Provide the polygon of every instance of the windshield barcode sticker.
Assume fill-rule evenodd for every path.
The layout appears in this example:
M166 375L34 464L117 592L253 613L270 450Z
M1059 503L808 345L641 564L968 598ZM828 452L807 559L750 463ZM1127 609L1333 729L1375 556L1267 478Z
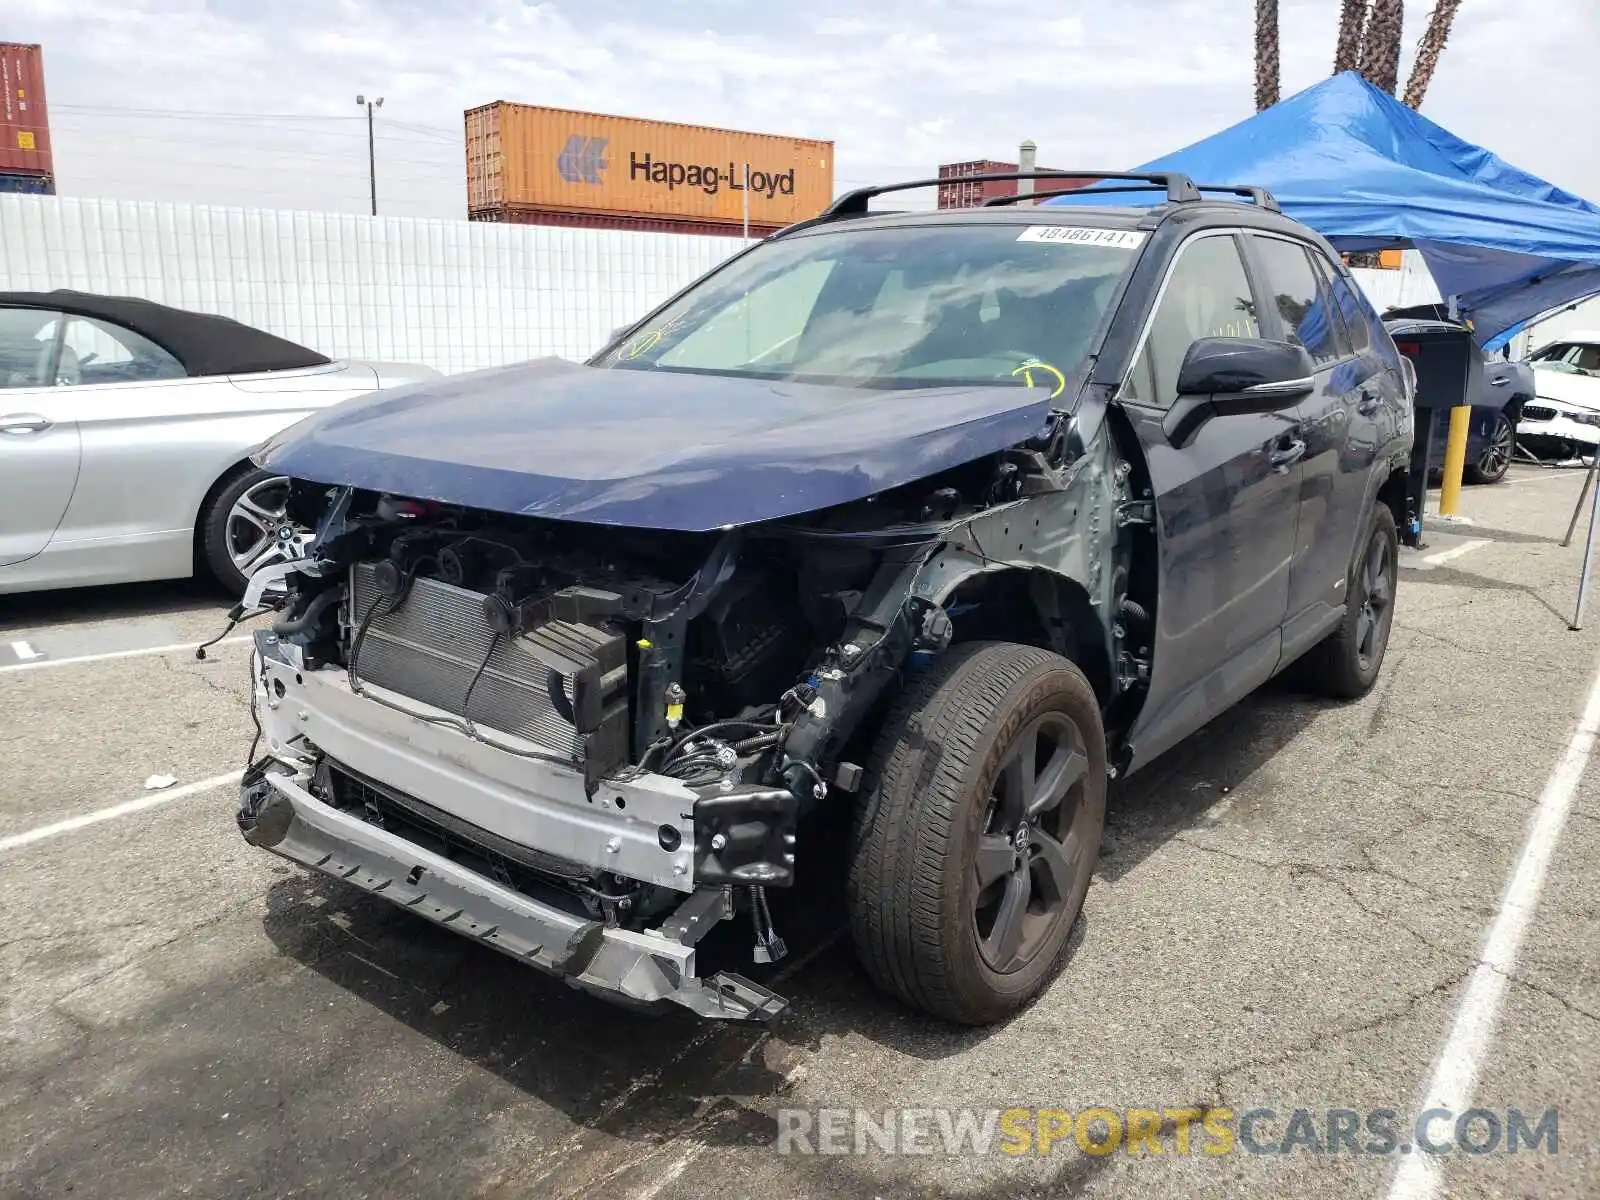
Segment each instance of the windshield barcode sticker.
M1017 241L1061 243L1106 246L1132 250L1141 246L1147 235L1141 231L1104 228L1047 225L1027 227L1018 237Z

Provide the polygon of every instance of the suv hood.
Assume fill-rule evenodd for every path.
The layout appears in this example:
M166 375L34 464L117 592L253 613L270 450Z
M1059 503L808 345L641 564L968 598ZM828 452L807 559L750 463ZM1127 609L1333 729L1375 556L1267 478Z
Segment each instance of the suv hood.
M543 359L356 397L307 418L269 442L255 459L265 469L318 483L351 486L512 514L645 528L702 531L792 516L860 499L1013 446L1043 431L1051 406L1045 390L1003 386L893 390L836 387L683 373L593 368L558 359Z

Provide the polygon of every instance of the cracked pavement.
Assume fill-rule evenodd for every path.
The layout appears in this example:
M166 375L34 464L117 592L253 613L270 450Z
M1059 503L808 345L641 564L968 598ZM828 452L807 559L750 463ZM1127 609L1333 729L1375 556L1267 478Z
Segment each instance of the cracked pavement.
M1201 1124L1218 1110L1275 1109L1259 1140L1275 1141L1292 1110L1395 1108L1408 1128L1539 798L1600 661L1600 595L1587 632L1567 631L1582 549L1557 546L1582 479L1516 468L1510 484L1464 492L1475 526L1432 532L1429 550L1404 555L1394 636L1380 687L1356 705L1329 705L1275 682L1112 792L1103 853L1066 968L1038 1003L1001 1028L967 1031L931 1023L875 995L856 967L825 890L784 926L792 955L779 969L792 1009L769 1030L621 1013L366 896L247 848L232 823L232 788L194 795L2 853L0 867L0 1196L419 1196L688 1198L749 1195L910 1198L1383 1196L1396 1157L1342 1153L1172 1154L1175 1126ZM240 767L250 735L242 644L197 661L178 653L0 675L0 838L141 796L151 773L193 782ZM1592 764L1573 807L1478 1080L1477 1103L1497 1111L1559 1109L1560 1151L1446 1158L1441 1196L1592 1197L1600 1160L1600 768ZM1165 1123L1166 1154L1083 1155L1067 1140L1050 1155L778 1155L772 1145L778 1107L1188 1109ZM191 590L138 588L18 599L0 610L0 630L40 648L119 646L120 629L199 641L220 631L225 604ZM1488 543L1443 565L1424 558L1470 538ZM737 963L749 951L740 928L724 947Z

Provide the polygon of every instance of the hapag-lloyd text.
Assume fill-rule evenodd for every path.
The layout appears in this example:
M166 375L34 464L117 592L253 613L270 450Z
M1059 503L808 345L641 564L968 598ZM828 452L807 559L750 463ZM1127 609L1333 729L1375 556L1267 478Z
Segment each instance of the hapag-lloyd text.
M740 191L745 189L745 167L741 164L729 163L725 171L712 164L687 164L653 159L647 152L641 157L637 152L629 151L630 180L641 179L666 186L669 191L681 186L698 188L709 195L714 195L724 186L733 191ZM749 190L771 199L779 194L794 195L795 171L793 167L780 172L749 169Z

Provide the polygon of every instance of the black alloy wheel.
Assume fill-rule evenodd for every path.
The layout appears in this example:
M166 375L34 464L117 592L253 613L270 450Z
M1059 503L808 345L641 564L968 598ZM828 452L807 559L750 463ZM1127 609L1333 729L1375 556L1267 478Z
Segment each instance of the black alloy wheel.
M1339 626L1292 668L1300 682L1315 692L1337 699L1357 699L1370 691L1379 676L1391 632L1398 579L1399 551L1397 527L1393 511L1382 502L1375 504L1366 535L1359 543L1347 579L1344 616Z
M1090 811L1082 791L1089 764L1081 732L1067 714L1053 711L1034 719L1018 736L995 782L974 856L974 926L982 958L994 971L1006 973L1027 965L1047 941L1071 901L1087 854L1091 861L1099 846L1085 847Z
M1358 574L1359 586L1355 644L1358 665L1362 672L1371 671L1381 659L1389 637L1396 578L1396 557L1393 547L1380 530L1374 530L1369 539L1365 561Z
M855 819L848 884L851 929L861 963L879 989L935 1016L967 1024L990 1024L1020 1009L1042 991L1062 961L1089 888L1105 823L1106 755L1099 699L1078 665L1048 650L1010 642L961 643L912 676L880 727Z

